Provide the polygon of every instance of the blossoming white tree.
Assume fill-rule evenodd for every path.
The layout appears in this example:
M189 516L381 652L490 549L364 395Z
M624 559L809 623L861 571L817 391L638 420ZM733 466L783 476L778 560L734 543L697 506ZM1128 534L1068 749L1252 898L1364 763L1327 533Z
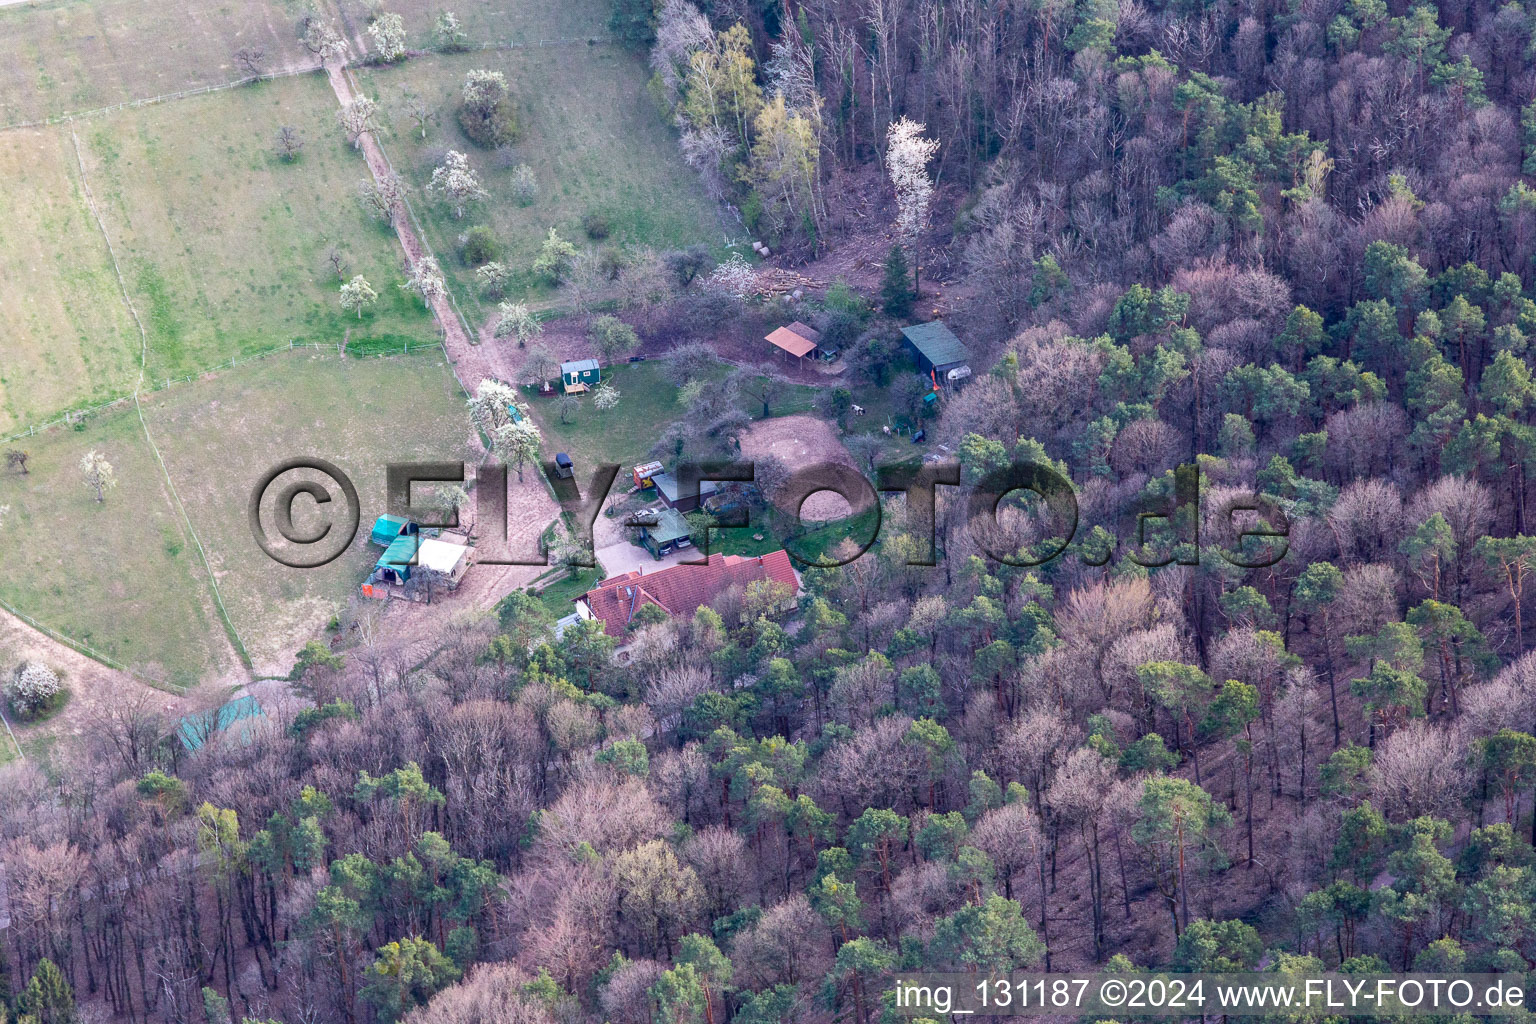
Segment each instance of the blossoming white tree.
M446 294L446 287L443 275L435 258L429 255L420 257L409 269L409 275L402 288L413 291L420 295L429 306L438 298Z
M602 382L593 390L593 405L600 411L605 412L615 407L621 397L621 391L608 382Z
M24 719L30 718L48 707L58 696L60 689L59 677L47 666L34 662L28 662L18 667L4 688L5 697L17 714Z
M380 109L375 101L367 97L359 97L346 104L337 114L339 122L355 149L360 149L363 137L370 134L380 134L384 126Z
M399 14L388 12L381 12L367 28L382 61L393 63L401 59L406 54L404 22Z
M922 137L926 126L903 117L890 125L888 131L887 170L894 189L898 207L897 222L898 232L913 255L915 289L919 290L920 252L916 243L921 233L927 228L934 185L927 172L927 165L939 149L939 141Z
M756 272L749 262L739 253L733 253L728 259L717 266L709 277L709 283L712 288L743 300L752 294L756 286Z
M481 185L465 154L451 150L446 154L442 165L434 170L428 190L443 197L452 205L455 218L462 218L469 203L486 199L489 194Z
M538 428L527 418L519 422L505 424L496 431L493 440L493 453L505 464L510 464L516 469L519 481L523 481L524 467L537 459L541 440Z
M468 401L468 408L474 421L487 436L494 437L501 427L511 422L510 408L516 404L517 396L513 388L499 381L488 378L480 381L475 393Z
M524 303L503 302L498 305L499 317L494 329L494 337L498 339L510 336L516 336L520 347L526 345L527 341L541 334L543 330L542 324Z
M356 312L360 321L364 307L370 306L377 301L377 294L362 275L355 275L350 281L340 286L340 302L344 309Z
M104 454L92 449L83 456L80 467L86 485L95 492L97 502L104 502L104 492L117 486L115 470Z

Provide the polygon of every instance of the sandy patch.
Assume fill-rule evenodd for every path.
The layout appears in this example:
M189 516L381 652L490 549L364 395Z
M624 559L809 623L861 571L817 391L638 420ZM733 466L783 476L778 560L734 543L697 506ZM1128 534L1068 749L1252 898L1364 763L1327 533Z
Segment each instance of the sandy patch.
M807 415L794 415L755 422L741 437L742 456L749 461L770 456L781 462L792 474L808 466L830 463L853 467L857 464L837 437L834 426L820 419ZM823 490L810 495L799 510L802 521L829 521L844 518L855 511L844 497L836 492ZM795 510L789 507L791 496L782 494L771 496L782 512L793 514Z

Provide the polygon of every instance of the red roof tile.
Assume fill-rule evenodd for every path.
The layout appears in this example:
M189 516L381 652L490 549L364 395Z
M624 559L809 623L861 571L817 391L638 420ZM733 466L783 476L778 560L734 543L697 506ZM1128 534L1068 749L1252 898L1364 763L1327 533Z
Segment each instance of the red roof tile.
M622 638L633 615L645 604L655 604L672 616L692 614L734 585L744 586L752 582L772 579L798 591L798 581L787 553L780 549L762 556L711 555L705 565L675 565L651 574L634 571L606 579L582 597L596 618L603 621L608 636Z

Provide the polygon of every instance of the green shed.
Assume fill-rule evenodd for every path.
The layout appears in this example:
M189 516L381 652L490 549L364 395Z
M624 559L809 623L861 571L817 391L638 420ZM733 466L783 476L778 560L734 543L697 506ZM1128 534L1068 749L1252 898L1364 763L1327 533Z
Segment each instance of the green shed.
M395 539L377 561L375 574L386 582L400 584L410 579L413 565L417 560L421 544L420 536L414 533L402 534Z
M941 320L902 328L902 335L915 354L921 372L925 375L932 373L938 382L955 382L970 376L972 371L968 363L970 356L968 349Z
M419 533L419 525L402 517L387 514L379 516L371 530L370 541L374 544L388 549L398 538Z
M597 359L589 358L564 362L560 366L563 387L566 393L579 393L584 392L600 383L600 368Z

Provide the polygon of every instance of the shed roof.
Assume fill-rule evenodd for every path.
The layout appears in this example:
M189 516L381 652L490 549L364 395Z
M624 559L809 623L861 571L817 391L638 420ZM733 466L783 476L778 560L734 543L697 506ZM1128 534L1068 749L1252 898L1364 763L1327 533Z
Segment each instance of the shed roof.
M417 534L398 536L379 558L376 565L396 568L416 564L419 549L427 542Z
M767 341L794 356L803 357L815 349L821 340L821 333L797 320L789 325L778 328L766 337Z
M595 358L587 358L562 362L560 366L561 374L573 374L601 369L598 362Z
M659 493L670 503L674 503L678 500L679 484L676 478L668 472L654 473L651 478ZM703 480L699 482L699 496L701 500L712 494L718 489L715 481Z
M466 556L469 550L466 546L432 538L421 540L418 563L421 567L451 575Z
M659 546L690 536L691 531L683 514L672 508L664 508L659 511L656 523L645 527L646 534Z
M370 541L381 546L387 546L404 532L411 522L403 517L386 514L378 517L371 530Z
M967 348L941 320L902 328L902 333L934 367L967 361L970 355Z

